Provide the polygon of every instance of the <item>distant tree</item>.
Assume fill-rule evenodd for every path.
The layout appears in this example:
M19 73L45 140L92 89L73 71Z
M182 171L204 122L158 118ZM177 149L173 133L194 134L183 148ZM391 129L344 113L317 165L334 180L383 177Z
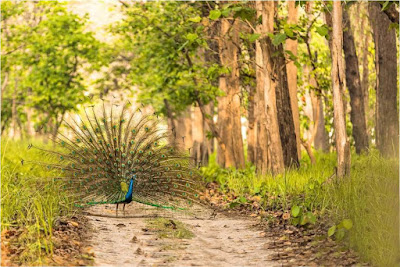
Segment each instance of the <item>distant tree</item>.
M287 71L288 83L293 120L295 129L298 157L300 160L301 154L301 146L300 125L299 112L297 92L297 67L295 64L294 60L290 60L290 56L286 67ZM290 24L297 24L298 20L298 11L299 7L296 7L296 4L294 0L287 1L288 16L287 23ZM297 39L293 40L289 38L286 41L285 49L291 52L293 56L297 57L297 49L298 43Z
M55 136L66 113L77 109L78 104L87 102L84 96L86 88L84 83L85 69L95 70L100 66L101 60L99 53L100 44L86 28L86 18L82 18L68 11L64 3L44 2L21 3L21 6L14 6L9 3L2 5L2 9L10 11L12 7L19 8L18 12L7 12L7 23L12 24L1 37L12 41L5 46L9 51L2 52L6 76L13 77L13 86L5 86L6 93L14 96L11 106L11 116L15 118L17 108L15 96L19 98L18 105L26 117L25 108L31 108L34 112L28 120L34 119L37 124L38 131L44 127L43 131L50 132Z
M381 11L381 7L379 3L371 2L369 6L370 21L373 31L375 47L375 64L377 76L376 83L376 145L382 155L388 157L398 156L399 144L399 124L398 101L397 64L398 66L397 57L396 34L395 30L391 25L391 21L385 13Z
M350 18L346 8L344 5L343 10L343 46L345 58L346 72L346 82L349 92L351 109L350 116L353 127L352 133L355 143L356 152L359 154L368 149L368 139L365 115L364 100L364 93L361 85L361 81L359 69L359 61L356 52L355 43L351 27L350 26Z

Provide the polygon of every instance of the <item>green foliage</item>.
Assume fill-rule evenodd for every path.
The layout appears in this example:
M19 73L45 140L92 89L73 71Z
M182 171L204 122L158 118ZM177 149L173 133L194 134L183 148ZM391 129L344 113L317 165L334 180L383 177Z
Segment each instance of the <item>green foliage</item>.
M24 62L31 70L27 77L26 86L32 87L32 95L28 98L30 106L34 107L38 114L47 114L47 119L52 118L57 124L66 112L76 110L77 102L85 102L84 97L85 87L83 83L83 73L78 71L79 66L89 63L97 64L100 45L91 32L85 32L85 20L76 15L69 12L62 6L56 6L46 13L46 19L42 20L33 31L34 31L27 46L28 53L25 54L26 58ZM92 71L97 66L91 65Z
M400 252L398 229L399 217L399 202L398 183L399 167L398 162L381 158L376 151L370 151L369 155L358 156L353 153L352 158L351 176L338 181L333 180L328 183L323 183L334 173L335 159L335 154L316 154L317 164L313 166L303 156L300 169L296 171L289 170L283 175L276 176L255 174L254 166L248 165L245 170L225 169L220 169L214 161L216 156L211 157L209 166L201 169L207 181L218 181L223 192L232 192L237 197L230 206L231 207L246 203L251 196L260 196L263 209L278 209L291 210L291 220L294 225L307 226L316 223L319 218L329 219L334 225L327 230L327 236L346 241L349 246L358 251L363 259L377 266L394 266Z
M333 236L335 233L335 237L337 241L341 241L346 235L347 231L348 231L353 227L353 223L352 220L348 219L344 219L338 225L334 225L328 229L328 233L327 231L328 237L329 237Z
M76 110L78 104L86 101L84 94L86 87L84 80L87 71L94 71L100 66L101 60L99 55L100 43L94 37L92 32L86 30L87 20L67 10L65 3L40 1L32 3L12 2L2 2L2 11L5 15L2 25L2 78L8 77L2 101L2 123L6 127L10 124L11 111L13 101L18 107L18 119L22 124L27 121L27 109L32 108L35 112L29 120L35 120L38 128L50 121L51 125L45 125L44 132L49 132L51 127L55 132L66 112Z
M1 189L2 193L1 198L1 220L2 230L12 227L23 228L24 234L19 238L19 242L24 243L26 248L20 259L21 263L30 264L41 265L43 257L50 255L53 251L52 234L54 223L59 217L69 214L73 208L71 201L68 198L66 192L62 190L60 184L52 180L47 179L49 173L40 166L28 163L26 159L35 160L40 160L43 155L35 151L27 149L28 143L24 142L15 142L3 139L1 151ZM21 159L25 160L21 165Z
M296 226L298 225L303 226L304 226L308 224L315 224L317 219L315 215L311 212L306 212L300 207L296 205L293 205L291 209L291 216L292 214L291 223Z
M206 53L212 53L206 38L209 22L208 18L203 18L197 3L161 2L150 2L145 4L139 3L134 3L122 10L126 18L117 27L113 27L112 31L121 37L116 42L121 43L121 49L122 53L130 54L131 50L136 52L129 58L129 64L134 67L130 68L127 78L134 84L139 87L138 95L139 101L145 104L150 104L157 110L166 114L167 112L164 100L168 100L172 111L180 112L199 99L206 104L220 95L219 90L214 84L223 70L216 64L212 62L206 62L201 58ZM209 17L216 20L222 13L218 10L212 10Z

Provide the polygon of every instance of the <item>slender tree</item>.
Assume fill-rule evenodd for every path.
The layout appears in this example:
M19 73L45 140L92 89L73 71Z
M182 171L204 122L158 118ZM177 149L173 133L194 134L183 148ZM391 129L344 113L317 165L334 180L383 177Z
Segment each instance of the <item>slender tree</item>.
M350 171L350 150L349 143L347 139L343 98L344 90L346 86L344 71L344 60L342 54L343 44L342 21L342 3L338 1L333 1L332 24L332 43L331 47L332 63L332 68L331 73L332 79L333 95L334 117L334 123L337 158L337 177L343 177L349 175Z
M352 133L355 143L356 152L359 154L368 149L368 139L365 116L364 101L364 93L361 86L358 58L357 57L354 39L350 25L350 19L345 6L343 8L343 44L346 68L346 84L347 84L350 96L350 102L351 108L350 117L353 127Z
M399 117L397 105L397 94L398 90L397 83L397 59L396 36L395 29L390 28L391 21L387 15L381 11L380 3L370 2L369 7L370 21L372 26L375 46L375 63L377 76L376 85L376 141L377 147L382 155L388 157L398 156L399 136Z
M290 98L291 107L293 116L293 120L295 129L298 157L300 160L301 154L300 129L300 124L298 103L297 92L297 68L292 60L287 63L286 67L287 71L288 83ZM298 19L297 16L298 10L295 4L295 1L291 0L287 2L288 8L288 24L297 24ZM295 56L297 56L297 40L293 40L288 38L286 41L286 45L285 49L291 52Z

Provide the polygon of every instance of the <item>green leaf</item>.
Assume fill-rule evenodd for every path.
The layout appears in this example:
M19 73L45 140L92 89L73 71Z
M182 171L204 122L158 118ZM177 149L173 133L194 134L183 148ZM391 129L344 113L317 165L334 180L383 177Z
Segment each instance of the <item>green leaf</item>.
M315 224L316 222L316 217L312 212L308 212L307 214L308 220L310 223Z
M209 18L213 20L214 20L218 19L221 15L221 11L219 10L212 10L211 12L210 10Z
M230 15L231 11L231 9L230 8L226 8L222 10L221 13L222 16L227 17Z
M296 205L294 206L292 206L291 211L291 213L293 217L297 217L300 213L300 207Z
M276 46L280 45L282 43L286 40L286 36L287 37L285 33L280 33L276 35L275 35L272 41L272 44Z
M334 225L328 229L328 237L330 237L335 233L336 229L336 225Z
M191 21L197 23L201 21L201 17L199 16L195 16L197 17L190 18L189 21Z
M239 199L239 202L242 203L247 203L247 199L245 197L241 196Z
M335 238L339 241L343 239L345 235L345 229L341 228L342 229L338 229L335 234Z
M321 26L316 28L316 32L322 36L324 36L324 37L328 35L329 31L329 29L327 25L325 24Z
M256 41L261 35L261 34L254 33L256 34L251 34L248 38L249 41L252 42Z
M192 42L198 38L198 35L194 33L189 33L186 35L186 39L190 41L191 42Z
M285 34L289 37L292 38L294 37L294 33L292 29L291 29L289 24L285 24L284 29Z
M255 186L253 190L253 194L257 194L260 193L261 189L261 186Z
M344 219L341 223L345 229L349 230L353 227L353 223L351 219Z
M300 220L300 218L293 218L292 216L292 223L295 227L296 226L299 224Z
M386 1L382 6L382 7L381 11L385 11L386 10L390 7L391 1Z
M300 225L304 225L308 223L309 221L309 220L308 216L303 216L305 215L301 216L300 223Z

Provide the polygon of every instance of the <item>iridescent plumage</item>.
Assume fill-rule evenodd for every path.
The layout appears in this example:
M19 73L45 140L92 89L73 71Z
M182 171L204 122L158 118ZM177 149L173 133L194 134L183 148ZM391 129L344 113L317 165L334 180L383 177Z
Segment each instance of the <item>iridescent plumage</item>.
M77 205L84 207L99 204L126 204L132 201L157 207L174 210L187 210L202 203L200 196L204 189L201 178L188 155L168 143L169 133L160 126L160 120L154 115L146 115L140 110L133 111L128 104L117 106L112 104L108 114L104 104L98 115L93 107L85 109L85 115L81 117L71 118L71 123L63 122L69 133L59 133L55 142L60 149L48 150L36 147L51 157L48 163L41 163L58 173L54 178L62 180L64 189L71 191ZM117 109L121 110L116 114Z

